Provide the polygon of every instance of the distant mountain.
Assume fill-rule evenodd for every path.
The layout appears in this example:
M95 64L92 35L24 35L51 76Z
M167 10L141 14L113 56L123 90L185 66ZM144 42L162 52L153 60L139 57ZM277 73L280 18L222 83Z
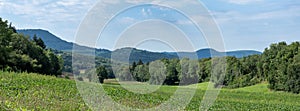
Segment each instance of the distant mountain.
M135 48L122 48L112 51L111 51L104 49L95 49L96 56L107 58L111 58L111 56L116 57L113 59L117 59L121 61L128 61L128 56L130 62L137 61L140 59L144 62L149 62L160 59L165 58L180 58L186 57L188 58L195 59L200 58L198 59L212 57L212 54L216 56L228 56L234 56L238 58L256 54L261 54L261 52L250 50L246 50L232 51L224 53L225 52L219 52L213 49L201 49L195 52L196 53L188 52L152 52L144 50L140 50ZM43 40L49 49L50 48L62 51L71 51L73 48L73 43L65 41L54 35L48 31L39 29L28 29L24 30L17 30L17 32L26 35L30 36L32 38L34 34L43 39ZM82 46L75 44L75 46L83 52L86 50L94 50L94 48L93 48Z
M205 49L201 49L195 52L171 52L168 54L175 55L179 55L181 59L182 58L188 58L197 59L208 58L213 56L215 57L232 56L239 58L245 57L246 56L258 54L262 54L262 53L258 51L248 50L231 51L227 52L220 52L213 49L207 48Z
M262 54L262 52L250 50L240 50L236 51L230 51L225 54L228 56L233 56L239 58L240 58L251 55L257 55L258 53L258 55Z
M130 64L131 63L134 61L138 62L136 61L142 60L144 62L149 62L157 60L164 58L169 58L167 59L174 58L179 58L177 57L179 56L170 54L157 52L152 52L144 50L140 50L135 48L121 48L123 49L118 49L112 52L112 56L114 60L122 61L127 62L129 60Z
M48 48L50 48L58 50L72 50L73 44L73 43L65 41L54 35L48 31L40 29L27 29L23 30L17 30L18 33L21 34L28 36L32 39L35 34L43 40Z
M82 46L75 44L71 42L67 42L67 41L61 39L50 32L46 30L38 29L25 29L21 30L17 30L18 33L23 35L28 36L32 39L34 35L35 35L43 40L47 47L48 48L50 48L61 51L72 51L73 47L74 44L78 50L82 50L81 52L85 53L84 52L84 50L92 50L95 48L85 47L87 46ZM96 49L97 54L98 54L104 57L110 57L110 51L105 49Z

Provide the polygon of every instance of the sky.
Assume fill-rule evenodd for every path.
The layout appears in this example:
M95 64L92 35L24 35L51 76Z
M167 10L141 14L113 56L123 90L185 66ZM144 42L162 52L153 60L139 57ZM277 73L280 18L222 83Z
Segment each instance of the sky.
M224 41L225 49L229 51L234 50L253 50L262 51L272 43L283 41L289 42L299 41L300 37L300 0L199 0L208 10L215 20L221 32ZM105 27L96 47L113 50L123 46L116 46L118 38L136 38L143 35L151 35L152 37L161 38L165 36L181 37L185 36L189 37L195 49L199 49L209 47L205 37L190 20L190 19L175 9L152 5L140 5L123 11L116 15L111 20ZM86 17L88 13L100 1L94 0L0 0L0 17L10 21L18 29L44 29L49 31L64 40L72 42L76 41L75 36L82 22ZM137 43L131 45L143 49L154 51L173 51L175 46L169 44L163 43L158 40L150 40ZM108 11L118 9L112 5L117 3L120 0L106 0L111 2L105 4L112 7L106 8ZM185 7L190 8L184 3L178 4L178 7ZM205 17L198 19L205 21ZM98 13L100 17L105 14ZM129 2L130 0L123 0L125 2ZM180 31L177 33L171 33L175 31ZM192 10L193 13L198 10ZM138 0L131 0L133 2ZM130 43L127 45L131 47ZM186 49L182 49L184 52ZM160 0L155 1L159 2Z

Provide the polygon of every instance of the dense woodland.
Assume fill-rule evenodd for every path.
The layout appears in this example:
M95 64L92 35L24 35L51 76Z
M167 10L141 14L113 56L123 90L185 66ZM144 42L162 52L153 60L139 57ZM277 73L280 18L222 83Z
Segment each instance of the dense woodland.
M25 36L17 33L15 28L7 23L9 21L5 21L0 18L0 69L7 71L24 72L24 71L29 72L33 72L48 75L59 75L62 73L62 69L63 61L61 57L54 54L50 49L46 49L46 47L42 39L39 38L35 36L32 40Z
M281 43L272 44L260 55L253 55L241 58L232 57L212 58L208 58L197 60L192 60L187 58L179 59L163 59L145 63L141 60L132 63L130 66L124 65L114 69L110 66L112 64L110 60L100 58L96 58L97 70L87 71L85 76L91 80L96 77L93 76L97 72L97 78L102 84L104 79L117 77L121 81L131 81L136 80L142 82L149 82L150 84L181 85L185 85L204 82L211 80L216 83L216 86L221 85L230 88L235 88L248 86L263 82L268 82L270 90L285 91L296 93L300 93L300 52L300 46L299 42L295 42L288 44L284 42L279 42ZM50 49L48 49L40 38L36 37L32 39L23 35L16 33L16 29L6 21L3 21L0 17L0 69L7 71L25 72L34 72L49 75L60 75L63 69L68 72L73 72L71 64L72 64L71 59L72 55L71 53L55 51L55 53ZM226 63L226 66L213 63L217 60L223 61L219 63ZM217 67L217 70L212 70L212 67ZM80 65L82 66L89 66L88 65Z
M130 73L135 80L142 82L148 81L152 84L159 83L160 78L164 74L166 75L166 79L163 83L167 85L177 85L181 83L186 84L192 84L196 82L202 83L211 79L215 82L220 85L221 84L229 88L235 88L248 86L263 82L268 82L270 90L282 91L286 91L295 93L299 93L300 89L300 53L298 53L300 50L300 46L299 42L294 42L289 45L285 42L281 42L276 44L272 44L268 49L267 47L262 55L253 55L242 58L231 57L219 58L209 58L198 60L190 60L186 58L181 60L177 59L162 59L161 61L164 63L165 69L155 69L161 71L161 73L150 73L151 69L149 71L149 63L145 64L140 61L137 63L134 62L129 69L126 67L121 68L120 72L119 72L117 77L121 80L129 81ZM216 64L212 64L214 59L224 59L226 63L226 69L212 76L213 70L212 72L212 67L216 67L216 69L225 67L220 66L216 66ZM214 78L214 76L225 76L224 79L219 80ZM181 82L185 80L189 81ZM194 80L196 78L199 80Z
M161 60L164 64L165 67L157 67L156 70L161 72L151 72L151 67L149 70L149 63L145 64L141 61L137 63L135 62L129 67L123 67L118 70L117 76L120 80L127 81L132 81L131 75L135 81L136 80L142 82L149 81L150 84L155 84L160 83L161 77L166 74L165 81L162 82L167 85L177 85L182 83L182 85L205 82L211 79L219 85L223 85L229 88L235 88L248 86L263 82L268 82L270 89L278 91L286 91L295 93L299 93L300 89L300 53L298 53L300 50L300 46L299 42L294 42L288 45L286 42L281 42L276 44L272 44L268 49L267 47L262 55L253 55L241 58L232 57L216 58L209 58L198 60L190 60L186 58L180 60L178 59L163 59ZM220 63L226 63L226 69L220 72L213 75L212 67L215 67L218 71L218 68L225 68L221 66L215 66L218 64L212 64L214 59L226 60ZM216 76L225 76L224 79L213 78ZM155 61L150 63L150 66L155 68L155 66L151 66L151 64L158 61ZM196 77L199 80L195 80ZM181 82L185 80L189 81Z

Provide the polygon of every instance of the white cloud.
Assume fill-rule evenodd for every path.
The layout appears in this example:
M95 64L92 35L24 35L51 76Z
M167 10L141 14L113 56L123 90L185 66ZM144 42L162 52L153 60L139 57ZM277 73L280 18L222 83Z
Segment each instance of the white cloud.
M77 27L80 23L89 9L98 1L94 0L83 0L85 1L77 0L14 0L16 1L8 0L0 0L0 15L5 19L10 19L9 21L13 22L16 27L21 29L26 28L40 28L48 30L59 36L61 36L68 40L73 40L72 36L73 37L76 32ZM8 18L12 16L15 18Z
M193 25L193 22L189 20L179 20L175 22L177 23L175 24L186 25Z
M292 7L288 8L279 10L275 10L266 12L259 12L251 14L247 14L240 12L236 11L218 12L212 12L212 13L216 19L219 23L229 23L243 21L241 22L253 21L270 20L276 20L280 19L284 20L288 18L292 18L299 17L300 15L300 7Z
M147 16L147 13L144 7L141 11L141 12L143 16Z
M142 8L141 12L143 16L151 16L152 14L152 13L151 9L147 8L149 9Z
M147 13L148 15L152 15L152 13L151 9L147 9Z
M260 2L264 1L262 0L224 0L224 1L235 4L243 5L251 3Z
M141 0L126 0L125 2L134 4L143 3L145 1Z
M297 12L300 12L300 7L291 7L283 10L273 11L267 12L256 14L256 15L249 18L250 19L254 20L267 19L277 19L284 18L295 17L299 17L300 15L300 13Z
M55 2L59 5L66 6L66 7L71 6L77 5L79 3L76 1L57 1L59 2Z
M5 1L0 2L0 3L5 5L0 7L0 13L9 13L18 16L24 17L30 19L36 19L37 22L53 22L62 21L60 22L66 21L64 22L80 21L82 17L87 11L92 5L94 3L93 0L87 0L83 1L79 0L55 0L57 1L49 0L30 0L16 1L18 2L12 1L7 1L9 0Z
M4 5L3 1L0 1L0 6L3 6Z
M118 0L103 0L102 2L106 4L116 4L121 2Z
M124 17L120 19L120 23L127 24L131 24L137 21L135 18L129 17Z

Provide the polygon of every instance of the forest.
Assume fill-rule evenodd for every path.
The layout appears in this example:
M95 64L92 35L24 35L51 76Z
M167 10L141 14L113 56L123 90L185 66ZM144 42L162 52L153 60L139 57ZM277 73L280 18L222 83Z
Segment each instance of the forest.
M47 75L54 75L56 76L61 74L62 73L62 69L63 61L61 57L57 55L54 54L51 50L52 49L47 49L45 44L44 44L43 40L35 36L32 40L27 36L22 35L17 33L15 27L12 26L10 22L10 25L6 19L5 21L0 18L0 69L5 70L3 71L25 72L33 72L42 74Z
M131 81L135 80L141 82L146 82L157 85L161 84L168 85L186 85L205 82L212 80L217 86L221 85L228 88L236 88L254 85L263 82L268 82L270 90L279 91L283 91L295 93L300 93L300 53L299 55L300 46L299 42L295 42L288 44L285 42L281 42L272 44L264 50L263 54L259 55L253 55L241 58L226 56L228 57L206 58L198 60L185 58L181 59L163 59L145 63L142 60L134 62L129 66L127 65L121 66L115 69L108 65L112 62L105 60L105 64L98 62L102 59L96 59L98 60L96 72L94 71L87 71L87 76L91 81L93 73L96 73L100 82L103 83L104 79L117 77L121 81ZM35 36L32 40L27 36L17 33L15 28L7 21L0 19L0 67L3 71L24 72L32 72L47 75L52 75L57 76L61 74L64 67L64 58L69 60L65 62L69 64L68 69L71 73L70 64L70 54L67 56L60 54L55 54L53 50L47 48L41 39ZM213 63L217 60L226 60L221 62L226 64L226 68L218 64ZM212 71L211 67L218 67L220 68L219 72ZM159 67L163 65L164 67Z
M284 91L296 93L299 93L300 89L300 54L298 53L300 48L300 42L295 42L288 44L285 42L281 42L279 43L271 44L269 48L266 48L262 55L253 55L241 58L231 57L229 56L221 58L208 58L197 60L191 60L187 58L181 59L166 59L158 60L163 63L165 67L156 67L152 65L160 63L157 61L145 64L141 61L135 62L128 67L124 66L119 69L116 74L117 78L123 81L132 81L132 79L136 80L140 82L145 82L149 81L150 84L155 84L160 83L163 76L165 75L165 79L162 84L169 85L176 85L184 83L180 85L194 84L197 83L208 82L210 79L218 85L223 85L223 87L232 88L236 88L254 85L260 83L264 82L268 82L270 90L280 91ZM226 69L221 72L212 75L213 71L212 72L212 67L225 68L217 64L212 64L215 59L224 60L226 61L220 63L225 63ZM220 80L214 76L226 76L221 80ZM152 68L155 68L155 70L148 69L150 64ZM185 80L189 80L185 82L181 82ZM132 76L134 78L129 78Z

